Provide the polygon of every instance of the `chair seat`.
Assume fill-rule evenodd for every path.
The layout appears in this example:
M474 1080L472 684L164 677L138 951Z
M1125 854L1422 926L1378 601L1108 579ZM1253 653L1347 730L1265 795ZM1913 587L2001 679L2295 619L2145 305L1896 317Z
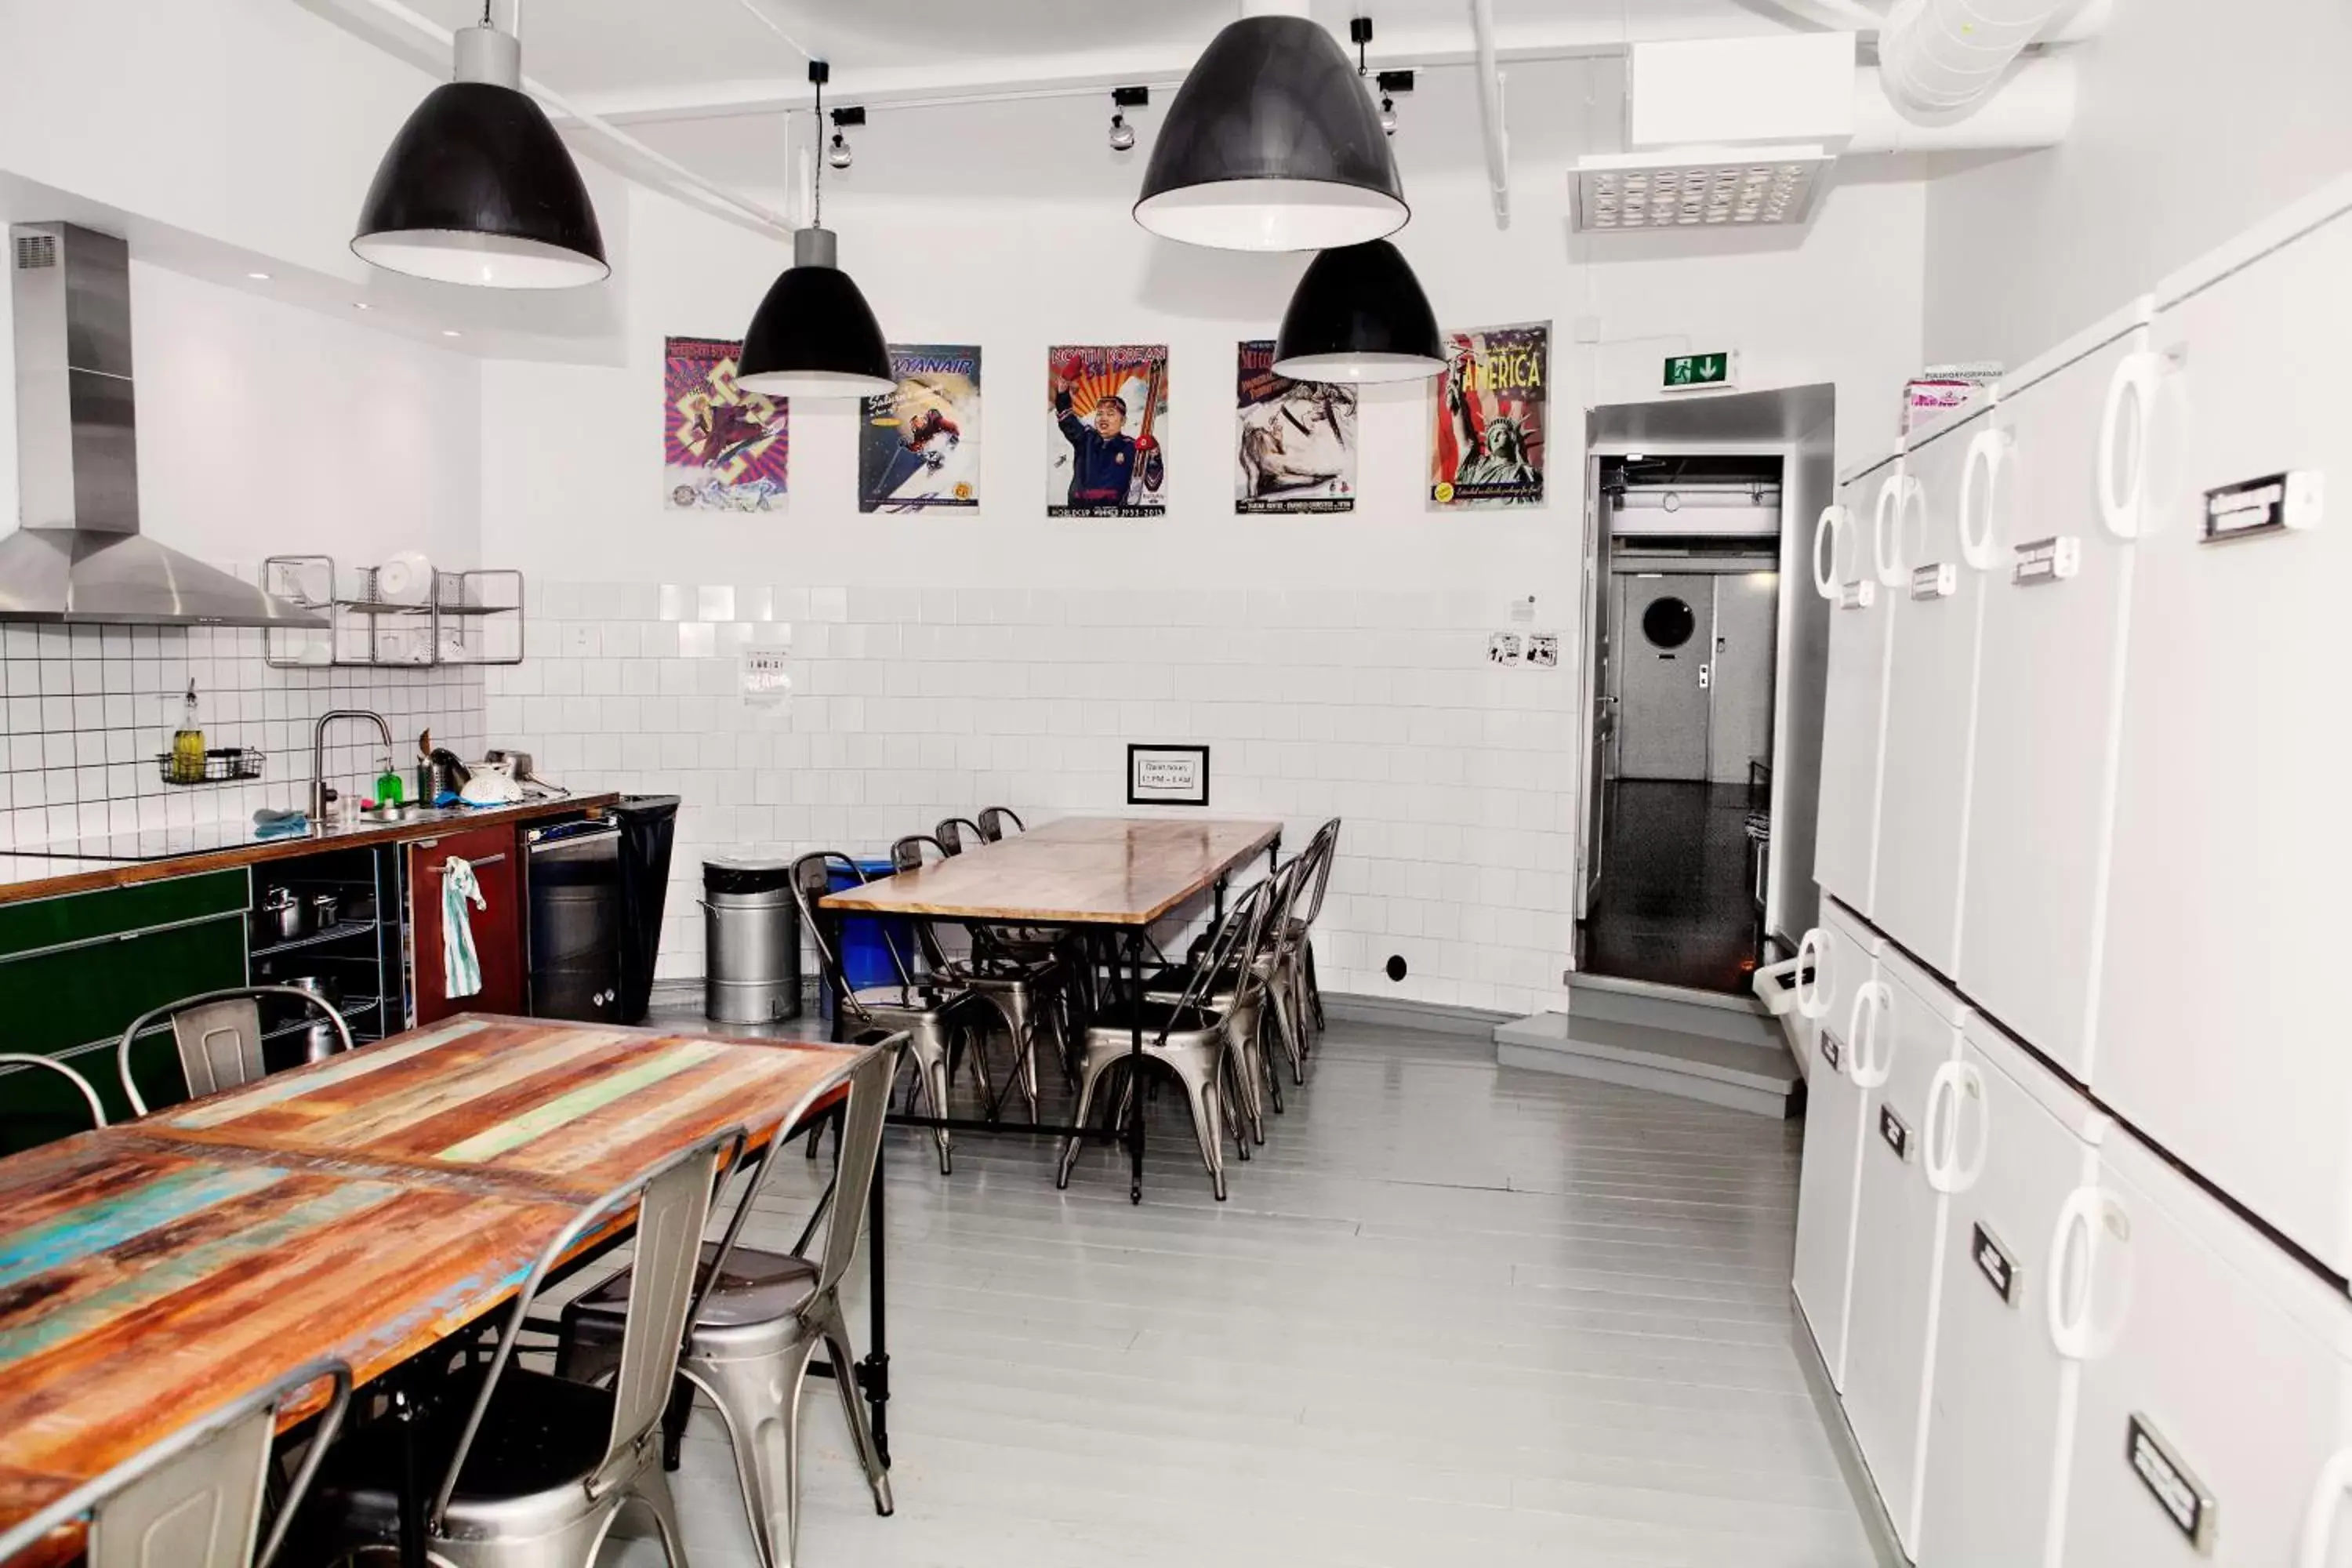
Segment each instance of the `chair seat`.
M854 994L858 1009L885 1025L909 1025L929 1017L953 1012L978 1000L977 994L963 986L946 987L919 982L910 986L889 984L860 988Z
M697 1327L728 1328L772 1321L795 1314L814 1293L819 1277L819 1266L806 1258L737 1245L717 1283L705 1296ZM625 1318L632 1270L624 1268L570 1303L563 1313L568 1326L575 1323L596 1338L608 1329L615 1343ZM698 1284L718 1254L718 1242L703 1242Z
M1171 1044L1185 1044L1184 1036L1213 1035L1223 1030L1223 1018L1213 1010L1195 1005L1179 1007L1173 1003L1147 999L1139 1005L1118 1001L1099 1011L1089 1021L1087 1032L1089 1045L1129 1043L1139 1014L1146 1049L1150 1049L1162 1031L1169 1033Z
M1016 963L995 963L982 961L950 961L933 971L937 977L957 986L982 991L1000 991L1047 985L1057 982L1061 974L1058 962L1050 955L1034 960Z
M500 1379L451 1500L448 1517L453 1534L463 1534L467 1518L495 1511L499 1533L550 1533L590 1507L586 1484L604 1456L614 1413L611 1391L511 1365ZM404 1468L403 1436L399 1423L386 1419L344 1433L328 1455L310 1507L362 1528L396 1528L398 1503L394 1484ZM470 1368L448 1379L415 1428L419 1476L439 1477L455 1451L483 1373Z

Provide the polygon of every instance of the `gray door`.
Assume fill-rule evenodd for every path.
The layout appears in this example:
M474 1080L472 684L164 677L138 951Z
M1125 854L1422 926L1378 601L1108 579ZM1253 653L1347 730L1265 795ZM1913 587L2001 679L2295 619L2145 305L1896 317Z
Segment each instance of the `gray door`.
M1708 777L1709 684L1713 631L1713 578L1697 574L1638 575L1622 577L1624 611L1617 661L1621 701L1617 709L1619 777L1631 779L1705 781Z
M1747 783L1751 761L1770 761L1778 618L1778 576L1771 570L1721 574L1715 578L1714 648L1711 674L1710 776L1715 783Z
M1580 608L1583 640L1582 695L1586 730L1582 838L1575 914L1579 921L1588 917L1605 867L1607 780L1614 740L1615 686L1612 641L1615 607L1607 567L1609 508L1601 505L1599 459L1588 458L1583 566L1584 595Z

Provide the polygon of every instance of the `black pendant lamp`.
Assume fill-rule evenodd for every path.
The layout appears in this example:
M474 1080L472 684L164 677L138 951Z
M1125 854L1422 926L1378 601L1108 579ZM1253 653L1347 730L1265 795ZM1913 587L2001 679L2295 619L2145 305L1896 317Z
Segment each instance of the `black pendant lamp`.
M1293 294L1276 339L1273 370L1292 379L1320 382L1367 382L1417 379L1440 374L1447 363L1434 316L1416 277L1397 247L1383 238L1321 252L1309 266Z
M564 144L539 104L520 90L520 41L492 26L486 4L482 24L456 34L454 79L429 93L396 134L368 190L352 249L363 259L387 269L436 280L491 288L552 289L596 282L610 275L599 225L585 186Z
M735 379L741 387L772 396L839 398L880 395L897 388L885 338L875 316L853 279L837 267L837 236L821 226L822 159L814 173L814 222L794 233L794 264L778 276L759 306L744 338ZM822 88L830 76L826 61L811 60L808 74L817 89L817 124L823 125Z
M1410 216L1388 141L1359 73L1331 34L1304 16L1264 16L1237 20L1218 34L1183 80L1155 142L1134 216L1141 226L1169 238L1215 247L1251 250L1330 248L1381 238L1400 229Z

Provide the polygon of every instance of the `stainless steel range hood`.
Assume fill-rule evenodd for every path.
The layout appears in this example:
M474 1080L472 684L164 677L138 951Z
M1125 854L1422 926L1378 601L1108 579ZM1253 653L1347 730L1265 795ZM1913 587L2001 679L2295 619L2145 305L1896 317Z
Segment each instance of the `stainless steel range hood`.
M13 225L9 230L15 351L20 529L0 541L0 621L173 625L325 626L324 617L141 535L139 523L127 246L121 239L75 225Z

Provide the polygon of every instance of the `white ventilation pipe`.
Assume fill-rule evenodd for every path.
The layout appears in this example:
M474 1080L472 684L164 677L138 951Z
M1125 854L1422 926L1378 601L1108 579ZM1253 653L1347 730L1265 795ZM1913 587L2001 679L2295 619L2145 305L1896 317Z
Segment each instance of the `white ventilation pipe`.
M2070 131L2077 104L2077 70L2074 59L2058 53L2024 58L2000 84L1996 91L1961 120L1945 116L1926 123L1907 118L1892 103L1893 90L1885 85L1881 69L1864 67L1856 70L1853 135L1841 151L1845 153L1886 153L1944 151L2021 151L2055 146Z
M1886 99L1909 121L1931 124L1965 118L1991 93L2024 48L2062 14L2074 8L2079 0L1899 0L1888 14L1879 37L1880 70Z

